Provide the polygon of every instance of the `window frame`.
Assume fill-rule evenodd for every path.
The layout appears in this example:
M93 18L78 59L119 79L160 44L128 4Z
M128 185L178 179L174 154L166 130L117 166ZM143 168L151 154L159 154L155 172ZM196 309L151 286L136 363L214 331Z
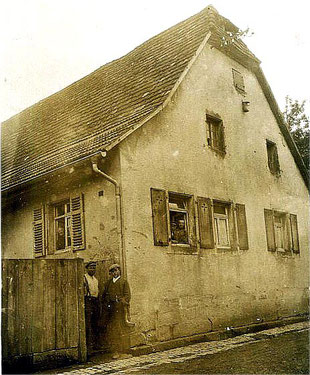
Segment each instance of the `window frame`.
M267 160L270 173L278 177L280 176L281 172L278 153L277 144L274 142L268 139L266 139L266 140Z
M190 235L189 214L189 210L188 206L189 204L189 200L193 197L185 194L181 194L169 191L168 194L168 198L169 224L168 228L169 236L169 242L171 242L172 246L179 246L190 247ZM181 213L185 215L185 228L187 236L187 241L186 243L178 242L173 242L172 236L171 217L171 212ZM174 207L170 207L171 201L170 203L170 198L173 198L176 197L176 200L183 200L185 208Z
M53 209L53 240L55 253L59 253L64 252L71 250L72 244L71 222L72 218L72 212L71 207L70 198L53 203L52 205ZM59 221L64 218L64 223L65 230L64 234L65 240L65 247L60 249L57 249L57 224L56 226L57 221ZM58 215L57 217L57 206L61 205L65 206L64 207L64 214L62 215ZM69 235L70 240L70 244L68 244L68 235L67 231L69 230L70 236ZM68 214L68 211L68 205L70 206L70 210ZM68 226L68 218L70 222Z
M267 250L279 254L292 256L294 254L300 254L299 236L298 232L297 219L297 215L282 211L271 209L264 209L265 226L266 230ZM279 246L278 236L277 235L278 230L276 226L276 218L279 218L281 221L281 232L283 247ZM291 220L293 216L294 220Z
M213 203L213 214L214 236L214 244L216 248L223 249L230 249L232 248L231 227L232 224L229 222L231 221L230 217L231 203L230 203L214 200ZM225 222L226 236L228 241L227 245L220 244L219 241L219 226L218 224L219 220L225 220ZM217 213L215 211L215 206L224 207L225 211L225 214Z
M51 201L47 203L42 203L40 207L36 206L32 209L33 213L32 229L33 233L33 257L48 256L68 251L73 252L87 249L86 248L85 223L84 210L84 194L82 193L65 197L56 201ZM56 210L58 206L63 203L65 205L70 202L70 231L71 245L66 241L67 247L57 250L56 238L56 222L64 218L69 217L64 214L59 215ZM68 223L64 225L68 229ZM67 207L64 211L67 212Z
M206 121L207 139L207 143L209 147L217 153L221 155L226 155L225 133L224 129L223 120L219 117L206 113ZM218 134L215 138L214 134ZM217 128L215 132L215 127ZM215 140L216 138L216 142L215 144Z

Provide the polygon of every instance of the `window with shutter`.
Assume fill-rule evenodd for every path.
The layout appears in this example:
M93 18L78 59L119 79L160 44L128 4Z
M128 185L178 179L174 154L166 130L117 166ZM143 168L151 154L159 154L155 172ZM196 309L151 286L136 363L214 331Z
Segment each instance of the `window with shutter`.
M238 241L239 249L242 250L249 250L248 239L247 225L246 216L245 205L243 204L237 204L235 205L236 211L237 231L238 237Z
M33 212L33 233L34 243L33 248L35 258L36 257L45 255L45 221L44 208L42 205L42 207L34 209Z
M265 216L265 220L267 240L268 250L271 251L276 251L284 253L286 255L291 255L292 251L298 253L299 249L297 226L297 219L296 215L289 214L273 210L264 209Z

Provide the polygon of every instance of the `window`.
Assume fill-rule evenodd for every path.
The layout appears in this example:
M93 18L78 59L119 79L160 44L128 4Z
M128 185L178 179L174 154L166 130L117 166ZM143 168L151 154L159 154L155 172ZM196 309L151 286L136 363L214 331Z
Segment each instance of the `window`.
M71 214L70 201L64 201L66 202L59 203L54 206L54 222L55 238L56 250L62 250L67 248L71 246Z
M214 203L213 207L214 217L215 240L215 243L217 247L230 247L229 231L229 227L228 206L224 204L218 203Z
M264 210L266 233L267 243L267 247L269 251L273 251L284 252L287 254L295 253L299 253L299 244L298 235L297 220L297 216L293 214L289 214L273 210L266 209Z
M154 244L157 246L164 246L173 245L186 248L190 251L196 247L195 209L193 196L189 195L172 192L166 192L165 190L155 189L151 188L151 195L153 226Z
M268 166L271 173L275 175L279 175L280 173L280 167L278 157L278 153L276 144L274 142L267 140L266 141L267 152L268 160Z
M187 203L187 199L181 196L173 194L169 194L169 210L170 226L171 242L174 244L189 244L188 218Z
M33 210L34 255L36 256L53 255L55 251L66 250L73 250L73 251L85 249L84 213L83 208L83 195L70 198L54 204L44 205Z
M207 136L208 146L210 147L214 150L220 153L225 153L224 131L223 123L221 119L211 116L207 115L206 118L207 128L208 138Z
M158 189L151 188L151 196L153 225L154 245L159 246L170 246L187 248L189 251L197 246L196 233L196 218L194 202L194 197L191 195L181 194ZM199 234L199 243L201 249L222 249L245 250L249 249L245 208L244 204L236 204L214 200L213 202L210 198L196 197L197 206Z
M239 93L243 94L247 93L245 91L245 86L243 77L241 73L234 69L232 69L233 78L233 82L236 89Z
M199 226L200 248L205 249L211 249L215 248L237 250L238 248L241 250L249 250L245 205L243 204L236 204L211 200L210 198L198 197L197 200L198 218Z

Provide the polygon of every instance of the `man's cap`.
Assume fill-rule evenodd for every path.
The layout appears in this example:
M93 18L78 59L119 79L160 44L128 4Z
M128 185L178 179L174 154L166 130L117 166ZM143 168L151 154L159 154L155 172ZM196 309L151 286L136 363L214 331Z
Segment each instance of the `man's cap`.
M121 269L121 268L119 264L112 264L109 268L109 272L111 272L113 270L119 268L117 269Z
M91 266L95 266L98 264L94 261L90 261L86 263L85 267L88 268Z

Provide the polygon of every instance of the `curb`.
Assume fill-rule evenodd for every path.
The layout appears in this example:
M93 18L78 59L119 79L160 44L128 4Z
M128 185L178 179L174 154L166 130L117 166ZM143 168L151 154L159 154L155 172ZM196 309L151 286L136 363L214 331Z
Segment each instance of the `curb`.
M207 341L219 341L250 333L260 332L261 331L274 328L305 321L309 319L308 313L294 317L284 318L277 320L258 323L237 327L228 327L224 330L212 331L200 334L155 343L151 345L144 345L131 348L129 352L134 356L138 356L152 353L176 348Z

